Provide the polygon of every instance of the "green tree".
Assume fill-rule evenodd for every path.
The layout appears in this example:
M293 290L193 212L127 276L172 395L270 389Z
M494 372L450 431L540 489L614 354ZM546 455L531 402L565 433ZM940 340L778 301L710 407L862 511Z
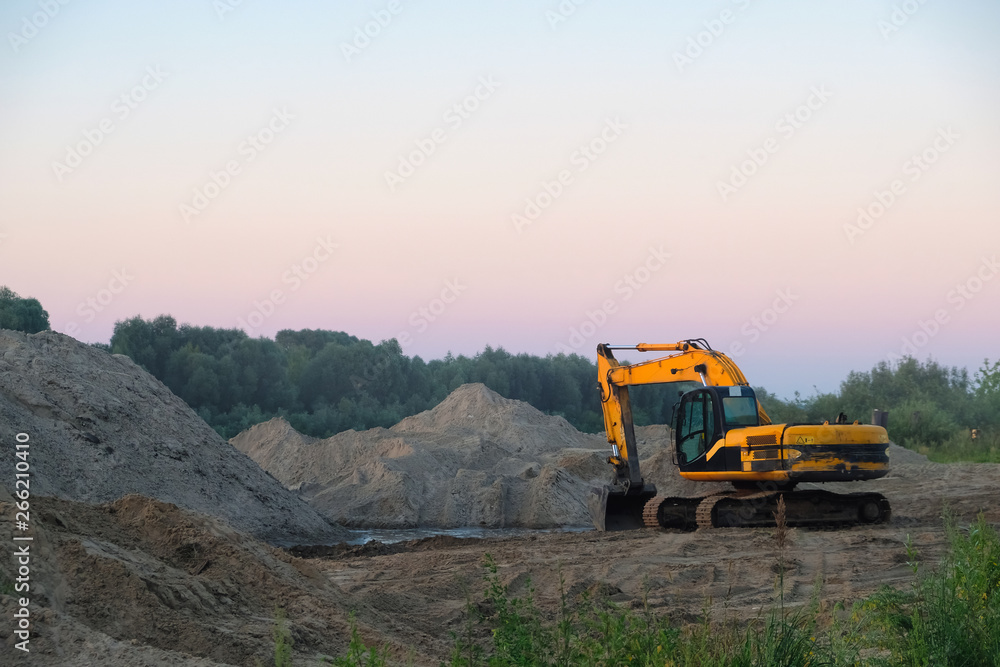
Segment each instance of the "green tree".
M28 333L36 333L50 329L49 315L42 307L39 301L34 298L22 298L7 286L1 286L0 291L0 329L7 329L21 331Z
M1000 358L991 364L989 359L984 359L982 367L977 372L975 377L976 389L977 395L986 396L1000 394Z
M168 315L161 315L153 320L145 320L138 316L122 321L116 322L110 345L113 353L126 355L150 373L170 386L165 380L168 362L172 353L182 346L175 318Z
M879 363L868 372L852 372L841 385L839 399L830 404L846 413L850 419L857 419L864 423L869 420L872 409L877 408L890 411L890 433L894 441L909 446L938 443L969 422L972 408L972 384L965 369L943 366L932 360L921 362L911 357L906 357L896 364Z

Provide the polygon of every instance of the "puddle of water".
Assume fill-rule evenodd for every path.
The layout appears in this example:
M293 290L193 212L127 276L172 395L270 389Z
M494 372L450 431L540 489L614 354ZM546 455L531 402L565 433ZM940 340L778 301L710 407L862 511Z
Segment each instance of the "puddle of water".
M465 527L448 529L442 528L384 529L353 529L349 531L353 536L346 543L353 545L362 545L370 541L378 541L385 544L414 540L437 536L449 536L459 538L496 538L517 537L535 534L570 532L584 532L594 530L593 526L568 526L555 529L498 528Z

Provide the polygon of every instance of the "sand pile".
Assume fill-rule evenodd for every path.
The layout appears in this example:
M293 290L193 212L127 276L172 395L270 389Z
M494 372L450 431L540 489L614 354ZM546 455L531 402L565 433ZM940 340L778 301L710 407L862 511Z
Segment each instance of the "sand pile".
M561 417L547 416L524 402L505 399L481 384L463 385L432 410L407 418L389 429L344 432L322 441L304 437L279 418L252 428L230 441L288 487L298 491L308 503L332 520L359 527L469 526L546 528L590 524L585 501L592 485L604 483L611 471L604 461L608 451L604 437L580 433Z
M220 518L234 527L272 541L314 541L319 537L332 540L343 534L244 455L235 450L166 387L123 355L111 355L53 331L30 335L0 329L0 443L10 448L18 432L30 435L31 496L45 495L94 503L112 501L130 493L138 493Z

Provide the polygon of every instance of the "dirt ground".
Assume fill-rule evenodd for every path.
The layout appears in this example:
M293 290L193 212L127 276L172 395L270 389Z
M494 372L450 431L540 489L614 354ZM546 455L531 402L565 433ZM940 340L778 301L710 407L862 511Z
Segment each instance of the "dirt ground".
M553 612L558 609L560 574L571 600L584 591L607 596L618 604L640 609L643 604L681 624L697 621L708 604L714 619L753 617L776 602L777 560L773 529L753 529L722 529L681 533L651 530L622 533L558 533L507 539L461 540L437 538L381 549L400 552L380 554L378 549L334 551L314 561L327 577L352 597L391 614L394 622L381 630L416 648L423 658L445 657L452 644L447 631L461 632L467 592L482 597L483 553L490 553L498 563L500 576L519 594L530 576L539 605ZM785 608L805 605L815 595L827 611L837 603L849 605L885 584L901 588L913 581L905 547L908 536L926 565L936 564L947 549L943 517L945 506L958 523L970 523L981 510L989 521L1000 525L997 488L1000 465L901 465L890 478L867 484L865 488L882 492L892 501L894 516L888 525L832 530L791 529L786 559Z
M772 529L724 529L686 533L639 531L624 533L548 533L502 539L463 539L436 537L402 544L279 550L213 519L136 495L100 506L54 499L36 498L38 540L32 613L37 624L30 659L18 665L253 665L258 658L266 663L271 649L270 631L275 606L286 610L295 643L296 665L316 665L321 657L341 654L347 645L348 614L354 612L366 643L387 646L395 659L430 665L448 657L452 644L449 632L461 632L467 600L482 600L483 555L489 552L498 563L500 576L519 595L530 576L541 608L554 613L558 606L560 573L571 600L586 590L632 608L644 604L682 624L695 621L708 604L716 619L752 617L775 601L777 556ZM946 506L959 523L971 521L981 510L992 523L1000 523L997 495L1000 465L898 464L890 477L864 486L885 493L893 505L894 516L888 525L835 530L791 529L785 580L786 607L806 604L815 593L827 610L839 601L848 605L884 584L903 587L912 579L904 545L909 535L925 563L936 563L946 548L942 514ZM14 596L0 595L4 618L13 613ZM3 523L10 524L9 503L1 503ZM5 651L12 651L13 637L7 635ZM10 551L9 543L0 542L0 551Z

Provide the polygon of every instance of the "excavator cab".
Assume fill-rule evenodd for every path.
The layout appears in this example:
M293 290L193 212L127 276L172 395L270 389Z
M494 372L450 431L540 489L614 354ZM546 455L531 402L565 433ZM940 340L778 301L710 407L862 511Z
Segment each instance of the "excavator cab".
M759 407L753 389L748 386L707 386L684 394L674 409L675 461L681 471L703 471L740 470L741 461L728 461L733 454L727 451L716 457L727 432L732 428L760 426Z

